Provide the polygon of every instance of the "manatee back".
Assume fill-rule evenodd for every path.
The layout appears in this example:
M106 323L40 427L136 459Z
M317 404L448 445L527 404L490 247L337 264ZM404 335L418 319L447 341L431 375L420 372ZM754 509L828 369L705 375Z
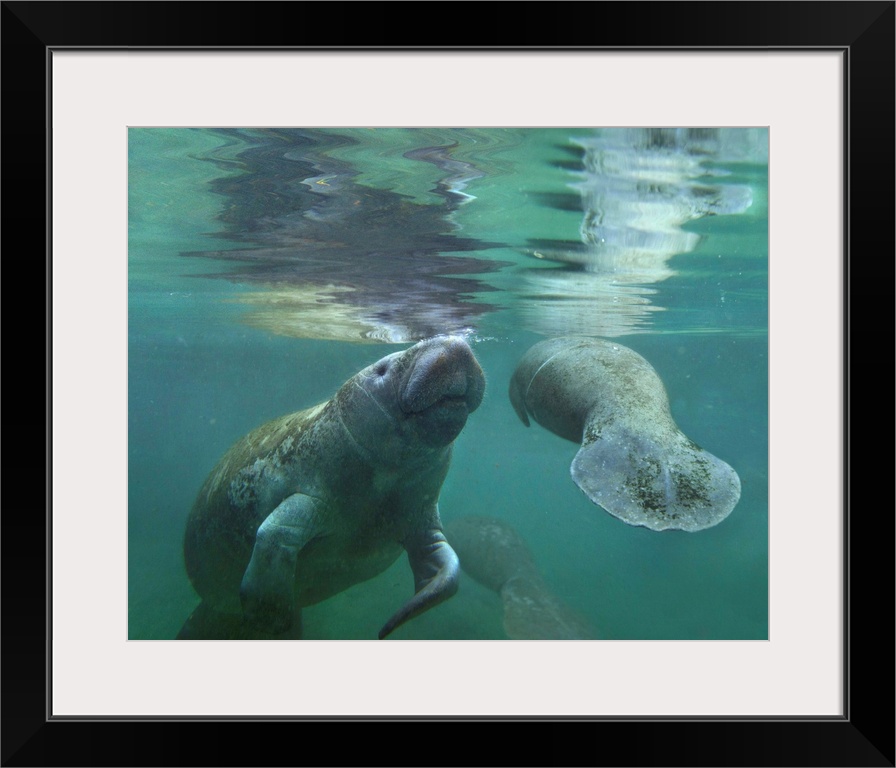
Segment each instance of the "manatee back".
M598 639L598 634L588 621L554 595L540 577L536 578L514 578L507 582L500 591L504 609L504 628L509 638L524 640L581 640Z
M525 542L513 527L498 518L467 516L452 521L446 525L446 536L458 555L462 568L478 582L501 595L504 614L504 629L510 639L550 640L569 639L589 639L597 636L586 620L560 601L547 587Z
M665 390L656 372L645 359L629 348L606 340L583 337L560 337L539 342L526 353L515 370L510 387L511 403L524 424L529 425L529 415L544 427L570 441L581 443L585 437L584 431L588 422L610 425L621 417L653 425L671 422Z
M446 523L445 532L449 543L457 554L464 570L478 582L498 593L510 579L521 576L528 577L537 573L537 568L527 547L517 532L501 520L487 517L467 516Z

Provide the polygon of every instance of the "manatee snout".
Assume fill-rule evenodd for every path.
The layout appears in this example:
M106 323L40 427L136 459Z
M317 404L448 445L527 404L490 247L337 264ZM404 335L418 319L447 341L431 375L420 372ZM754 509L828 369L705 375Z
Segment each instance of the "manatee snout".
M464 428L468 416L479 407L483 397L485 384L484 374L467 342L460 336L440 336L421 342L410 350L412 358L400 388L399 402L400 408L414 426L415 432L421 441L433 447L445 446L453 441Z
M451 407L463 405L467 414L476 410L482 401L485 382L482 370L467 342L460 336L441 336L421 342L413 348L415 355L404 382L401 394L401 408L405 413L419 414L435 406Z

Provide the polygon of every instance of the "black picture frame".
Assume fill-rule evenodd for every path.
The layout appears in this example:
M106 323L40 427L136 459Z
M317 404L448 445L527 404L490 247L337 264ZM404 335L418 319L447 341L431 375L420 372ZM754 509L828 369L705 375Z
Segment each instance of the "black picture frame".
M734 48L843 51L846 89L844 223L844 531L845 597L843 717L677 718L415 718L416 731L388 729L397 718L304 718L303 722L268 722L259 718L56 719L48 717L48 519L52 495L48 476L51 390L49 300L39 322L29 307L22 325L21 295L11 303L17 321L5 327L18 363L6 378L7 429L7 505L2 518L2 766L381 764L894 766L894 519L879 479L892 477L892 462L883 468L881 442L864 435L865 424L880 425L892 402L892 362L894 227L894 2L540 2L451 4L235 2L2 2L3 217L7 239L6 284L17 292L38 273L49 294L52 235L48 230L50 56L61 48L349 48L381 47L528 50L539 48L729 50ZM42 400L36 373L21 364L38 328L44 329L46 386ZM457 738L460 721L539 728L506 732L482 729L476 738ZM47 486L46 505L41 510L26 489L24 503L16 490ZM336 726L378 725L358 738ZM398 46L406 24L413 29L414 46ZM26 418L31 408L48 416L44 423ZM291 14L302 14L306 24L289 24ZM44 456L44 472L29 478ZM888 341L881 361L881 335ZM37 242L21 244L32 233Z

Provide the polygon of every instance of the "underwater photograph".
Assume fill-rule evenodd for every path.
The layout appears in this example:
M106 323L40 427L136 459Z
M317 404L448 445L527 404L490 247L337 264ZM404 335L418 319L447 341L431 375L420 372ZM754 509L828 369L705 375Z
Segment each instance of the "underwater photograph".
M373 128L129 128L128 133L128 639L138 640L768 640L769 303L767 127Z

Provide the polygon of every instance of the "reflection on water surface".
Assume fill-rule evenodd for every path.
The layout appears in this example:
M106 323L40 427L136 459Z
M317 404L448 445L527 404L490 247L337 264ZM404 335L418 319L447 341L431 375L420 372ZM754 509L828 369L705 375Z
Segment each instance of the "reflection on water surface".
M703 217L744 213L752 204L751 187L726 181L725 163L764 163L764 131L731 129L612 129L572 134L557 165L567 177L562 191L534 188L519 190L547 209L580 214L575 238L545 238L521 230L506 240L473 236L458 209L475 198L475 187L507 172L493 160L500 150L470 154L480 136L474 131L387 130L381 144L378 132L297 129L255 130L220 130L223 146L203 156L229 173L211 182L211 189L225 200L218 218L224 229L216 235L245 246L186 253L229 263L217 276L252 288L237 299L250 306L244 321L282 335L335 340L406 342L441 333L468 333L480 326L483 316L518 301L523 325L546 336L572 332L615 337L645 330L651 313L661 309L652 286L675 274L670 258L695 250L702 236L684 225ZM380 148L386 170L370 171L370 145ZM519 132L508 131L510 148L520 141ZM510 280L491 277L502 270L514 275Z
M358 169L334 156L335 151L358 141L332 132L281 129L272 131L224 132L252 145L224 163L213 153L207 158L237 169L238 174L213 181L212 188L226 199L221 217L227 239L247 243L245 248L186 254L242 263L220 274L224 278L259 287L240 299L254 307L245 318L249 323L286 335L325 339L397 341L416 340L439 333L467 331L490 306L466 301L468 295L495 290L485 282L470 276L499 269L503 264L459 255L465 252L485 250L497 245L457 234L447 218L470 197L462 191L468 182L482 175L471 164L451 158L452 146L418 146L401 153L409 167L426 162L441 172L431 191L435 200L423 204L397 191L361 184Z

